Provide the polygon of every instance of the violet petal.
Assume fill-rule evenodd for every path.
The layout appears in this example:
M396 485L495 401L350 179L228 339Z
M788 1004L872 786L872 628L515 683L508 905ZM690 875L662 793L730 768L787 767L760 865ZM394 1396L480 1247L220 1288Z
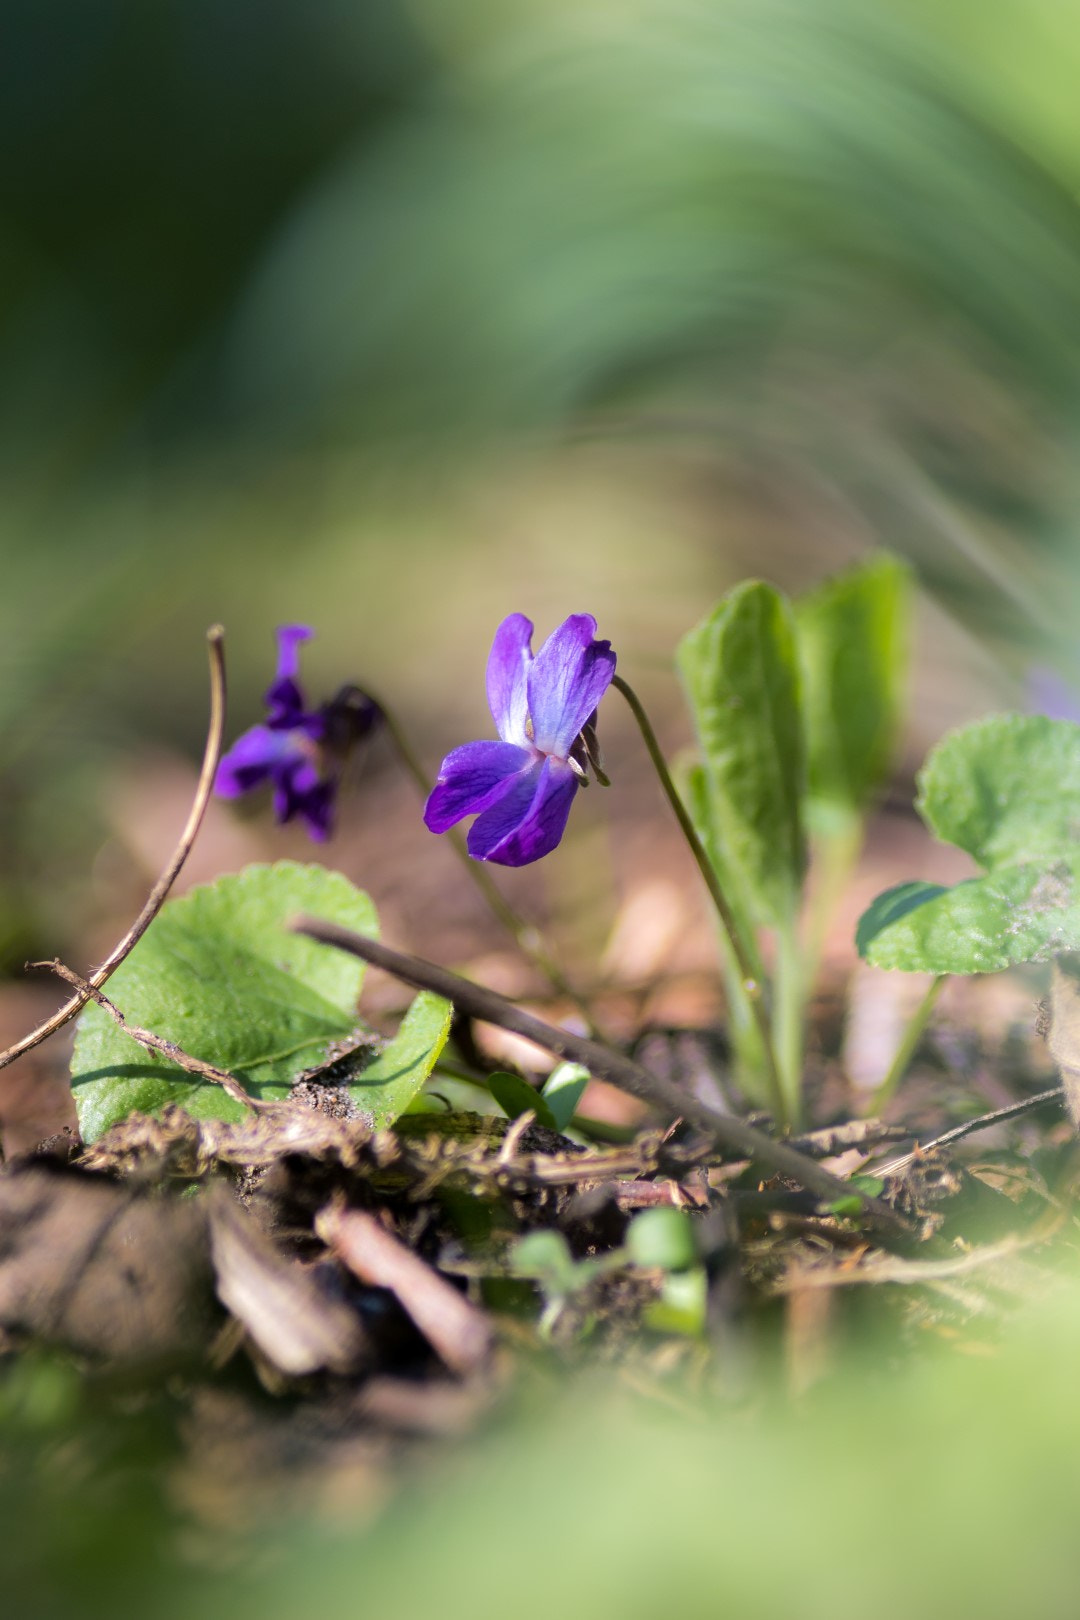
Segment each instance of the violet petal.
M294 726L303 717L304 699L299 683L299 649L301 644L312 637L313 631L305 625L284 625L276 631L278 646L278 661L275 678L264 696L268 711L268 724L276 730Z
M218 763L213 791L219 796L227 798L239 797L264 783L290 758L298 754L296 747L285 733L259 725L242 734Z
M468 851L475 858L516 868L531 863L552 852L562 837L579 782L572 769L561 761L548 758L523 774L514 790L476 820L468 835Z
M323 780L305 794L298 805L297 813L302 820L310 837L317 842L324 842L329 838L333 825L337 783L331 780Z
M485 811L508 791L516 776L525 770L535 758L534 751L503 741L485 740L466 744L452 751L443 761L436 784L425 806L424 819L429 830L436 833L444 832L467 814Z
M608 641L595 639L596 621L590 614L570 615L546 640L527 671L528 705L533 724L535 747L565 761L574 742L610 684L615 672L616 658Z
M283 823L302 813L306 801L323 783L316 765L301 753L296 753L280 765L273 774L274 790L273 806L275 816L279 822Z
M499 736L503 741L524 746L528 741L526 726L528 715L527 673L533 658L531 647L533 625L524 615L516 613L507 617L497 629L488 662L486 679L488 703Z

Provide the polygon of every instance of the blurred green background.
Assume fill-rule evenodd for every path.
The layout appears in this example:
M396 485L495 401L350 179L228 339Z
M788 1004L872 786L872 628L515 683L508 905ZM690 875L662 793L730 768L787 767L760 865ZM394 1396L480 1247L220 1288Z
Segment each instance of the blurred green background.
M910 555L939 604L992 648L985 664L935 615L926 694L933 734L958 668L1020 673L1028 657L1074 666L1080 258L1080 132L1074 116L1080 24L1058 0L886 0L873 6L834 0L332 0L309 6L240 0L8 1L4 10L0 143L6 175L0 230L0 507L3 519L0 955L16 968L29 950L79 944L95 904L84 875L110 827L101 784L150 750L198 751L205 707L200 632L218 618L230 631L236 730L254 717L277 621L306 618L319 628L311 681L369 680L397 697L435 760L464 721L483 723L479 671L493 623L524 607L544 630L568 611L590 608L647 688L679 633L747 569L799 586L873 543Z

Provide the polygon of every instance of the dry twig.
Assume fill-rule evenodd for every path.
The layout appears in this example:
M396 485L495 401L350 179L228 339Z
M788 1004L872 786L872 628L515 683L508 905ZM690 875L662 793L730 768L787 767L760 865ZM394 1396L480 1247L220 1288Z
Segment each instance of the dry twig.
M28 964L36 968L48 968L77 989L82 1001L93 1000L109 1014L123 1031L144 1048L163 1056L188 1072L218 1085L234 1100L253 1110L278 1109L289 1104L264 1101L249 1094L236 1078L229 1073L189 1054L175 1043L130 1023L116 1005L91 983L83 978L57 959Z
M560 1057L581 1063L589 1072L674 1117L682 1116L705 1129L713 1140L739 1155L795 1180L828 1202L860 1196L864 1211L876 1227L893 1232L906 1229L906 1223L896 1212L877 1200L861 1194L808 1157L752 1128L740 1119L718 1113L689 1093L654 1075L623 1054L540 1020L492 991L425 960L396 951L335 924L312 918L300 918L291 925L298 933L351 953L412 985L446 997L467 1014L519 1034Z
M1064 1087L1058 1086L1044 1091L955 1126L927 1142L918 1144L909 1152L874 1168L874 1174L879 1177L892 1176L904 1171L915 1159L995 1125L1023 1115L1047 1103L1065 1100Z
M316 1218L316 1232L347 1268L362 1282L390 1289L448 1368L464 1377L478 1372L488 1364L494 1343L490 1320L438 1272L391 1233L375 1216L364 1211L328 1207Z

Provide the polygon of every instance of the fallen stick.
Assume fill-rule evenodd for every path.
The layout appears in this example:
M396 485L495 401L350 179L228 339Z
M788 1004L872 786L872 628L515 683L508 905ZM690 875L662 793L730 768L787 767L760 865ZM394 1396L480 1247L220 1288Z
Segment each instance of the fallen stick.
M722 1114L613 1049L551 1025L520 1008L502 996L423 959L402 953L330 922L303 916L290 924L293 930L317 941L348 952L414 986L443 996L468 1015L496 1025L530 1040L559 1057L580 1063L594 1075L674 1118L683 1117L704 1129L722 1146L795 1181L828 1203L859 1197L866 1214L881 1228L895 1232L910 1230L906 1222L892 1208L831 1174L809 1157L751 1127L738 1118Z
M493 1332L487 1317L431 1266L392 1234L376 1217L364 1211L328 1206L316 1217L315 1232L355 1277L368 1285L388 1288L448 1368L466 1378L480 1371L488 1364L493 1346Z
M253 1110L280 1109L281 1103L264 1101L249 1094L237 1079L228 1072L193 1056L173 1042L129 1022L119 1008L96 987L57 959L28 964L35 968L48 968L77 989L83 999L96 1001L127 1035L147 1050L163 1056L186 1071L220 1086L232 1099Z

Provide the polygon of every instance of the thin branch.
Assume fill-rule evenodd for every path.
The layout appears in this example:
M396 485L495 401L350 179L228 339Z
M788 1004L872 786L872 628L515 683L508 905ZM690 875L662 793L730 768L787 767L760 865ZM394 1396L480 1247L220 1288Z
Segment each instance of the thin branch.
M329 1205L316 1216L315 1231L360 1282L389 1289L450 1370L464 1377L482 1372L489 1364L495 1340L489 1316L466 1298L433 1267L398 1238L370 1212Z
M207 633L210 668L211 697L209 726L201 771L192 807L176 848L153 888L141 912L126 934L85 982L88 988L72 998L29 1034L0 1054L0 1070L31 1050L74 1018L90 999L89 992L102 986L126 958L160 910L184 864L195 840L211 795L220 754L225 722L226 688L224 653L224 632L221 626L214 626Z
M992 1126L1023 1115L1045 1104L1056 1101L1064 1102L1064 1087L1057 1086L960 1124L927 1142L918 1144L912 1151L873 1169L872 1174L878 1177L894 1175L905 1169L919 1156L928 1154L934 1150L954 1143Z
M188 1072L220 1086L233 1100L253 1110L273 1109L281 1105L252 1097L233 1075L189 1054L175 1043L130 1023L118 1007L97 988L57 959L28 964L34 968L48 968L75 988L83 1001L92 999L109 1015L128 1036L149 1051L163 1056Z
M715 1141L741 1157L763 1164L771 1171L791 1178L829 1202L858 1196L876 1225L895 1233L908 1227L895 1211L826 1171L815 1161L752 1128L739 1119L716 1112L685 1091L654 1075L621 1053L542 1021L486 987L479 986L437 965L394 950L337 925L314 918L300 918L290 923L293 930L317 941L348 952L414 986L444 996L468 1015L496 1025L530 1040L559 1057L581 1063L590 1073L642 1100L672 1118L685 1117L708 1132Z

